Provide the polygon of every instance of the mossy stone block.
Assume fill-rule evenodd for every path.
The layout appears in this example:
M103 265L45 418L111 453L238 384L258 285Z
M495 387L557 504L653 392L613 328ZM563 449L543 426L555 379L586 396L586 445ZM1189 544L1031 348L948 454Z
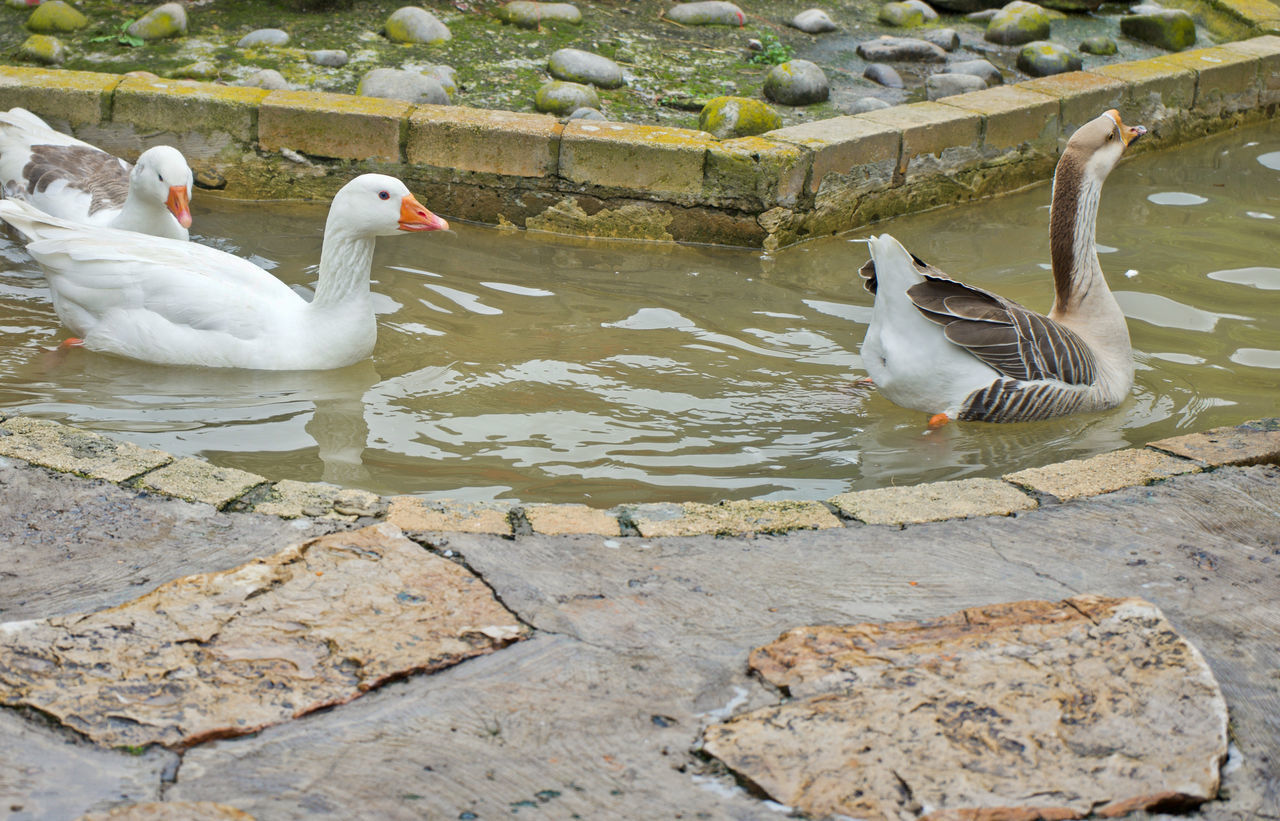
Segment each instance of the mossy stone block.
M340 159L400 162L401 133L412 107L409 103L395 100L328 93L281 90L268 93L259 106L258 139L260 147L270 152L286 148L315 156Z
M1059 101L1051 96L1015 86L1000 86L948 98L940 102L960 109L980 114L984 117L983 144L985 148L998 150L1026 145L1055 155L1059 132Z
M938 102L923 102L855 115L868 121L897 128L902 133L902 146L898 169L904 173L909 173L914 160L925 155L941 157L950 149L969 148L976 150L980 147L983 121L981 115Z
M249 144L256 138L258 105L268 93L265 89L215 85L203 82L126 77L115 90L112 121L132 124L140 130L146 129L183 133L226 134L239 143Z
M1159 58L1167 63L1196 72L1198 79L1193 109L1203 114L1215 116L1258 107L1260 94L1259 79L1259 58L1221 47L1216 47L1184 52Z
M456 170L526 178L544 178L554 176L557 172L561 125L552 117L545 115L445 106L418 106L410 115L405 159L411 163Z
M812 155L796 146L756 136L751 136L715 143L708 150L705 173L704 194L710 198L750 204L762 211L777 206L795 207L803 194Z
M812 171L808 185L809 194L819 194L829 176L834 177L843 190L852 182L858 183L849 194L859 194L887 186L898 162L901 146L901 133L898 127L857 116L842 116L791 126L773 132L768 136L773 140L786 142L803 148L812 153Z
M1127 84L1121 80L1089 72L1079 71L1059 74L1018 83L1016 87L1059 99L1060 139L1066 139L1080 126L1094 119L1107 110L1123 106L1128 90Z
M1121 18L1120 25L1121 32L1128 37L1171 51L1180 51L1193 45L1196 40L1196 29L1194 21L1190 14L1180 9L1164 9L1147 13L1128 15Z
M1259 105L1264 106L1280 103L1280 36L1269 35L1226 44L1220 47L1231 52L1258 58L1259 62L1258 86L1260 93Z
M699 131L652 126L578 120L565 124L560 147L560 176L573 182L620 190L642 196L699 195L702 189L704 161L708 150L715 142L709 135Z
M89 72L26 67L0 66L0 111L17 106L26 108L46 118L66 121L74 126L100 123L109 116L112 93L123 79L118 75Z
M74 32L86 27L89 22L88 18L78 10L63 0L47 0L35 8L25 25L30 31L45 34Z

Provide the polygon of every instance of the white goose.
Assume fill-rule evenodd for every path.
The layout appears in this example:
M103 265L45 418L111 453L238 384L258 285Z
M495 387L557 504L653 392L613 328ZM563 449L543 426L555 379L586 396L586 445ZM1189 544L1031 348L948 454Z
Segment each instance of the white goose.
M1074 412L1106 409L1120 403L1132 388L1134 371L1126 319L1107 285L1098 260L1095 239L1096 219L1102 184L1128 145L1147 132L1143 126L1125 126L1114 109L1079 128L1068 142L1055 170L1050 220L1051 260L1057 296L1047 317L993 293L958 282L906 251L894 238L884 233L869 240L872 259L860 271L874 297L873 315L860 353L871 380L891 401L905 407L934 413L929 425L937 426L951 419L1001 422L1035 420Z
M21 107L0 113L0 188L6 197L25 200L51 215L86 224L128 230L186 241L192 220L189 208L193 176L182 154L170 146L157 146L143 152L134 166L87 143L52 129L42 119Z
M27 250L44 268L58 317L91 349L156 363L277 370L319 370L347 366L370 355L376 339L376 323L369 286L375 237L399 232L448 229L448 223L422 206L397 178L370 173L348 182L332 200L325 228L316 291L310 303L276 277L242 258L195 243L146 237L133 232L88 227L46 215L23 201L0 200L0 217L28 237Z

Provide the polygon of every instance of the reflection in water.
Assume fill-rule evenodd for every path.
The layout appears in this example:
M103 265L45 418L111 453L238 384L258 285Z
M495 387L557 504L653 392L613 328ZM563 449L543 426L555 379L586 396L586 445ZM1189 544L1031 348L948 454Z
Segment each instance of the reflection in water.
M49 350L63 337L38 270L14 242L0 240L0 408L16 408L280 479L321 480L389 493L590 503L741 498L824 498L849 489L998 474L1059 459L1076 458L1172 434L1274 413L1280 340L1277 319L1274 214L1280 214L1280 125L1272 124L1168 154L1152 153L1122 164L1110 178L1098 221L1103 265L1130 320L1138 379L1132 398L1116 411L1017 425L955 424L928 432L923 414L902 410L854 380L863 373L858 353L872 302L856 272L867 252L852 234L775 253L557 238L462 225L426 246L390 238L380 244L373 269L380 334L373 361L330 373L290 373L198 370L143 365L79 350ZM885 227L925 259L953 274L1043 310L1051 300L1047 242L1048 186L1023 193L894 221ZM198 203L195 227L205 241L254 259L300 290L313 283L324 209L210 202Z

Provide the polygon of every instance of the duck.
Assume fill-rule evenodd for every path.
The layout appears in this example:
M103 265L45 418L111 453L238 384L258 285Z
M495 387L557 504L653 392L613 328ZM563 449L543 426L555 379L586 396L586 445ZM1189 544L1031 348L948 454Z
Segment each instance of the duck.
M963 283L916 257L888 233L867 239L871 258L860 270L866 289L874 295L872 315L860 353L870 382L896 405L930 413L929 426L935 428L952 421L1019 422L1117 407L1133 387L1134 368L1127 322L1100 269L1095 238L1097 214L1103 182L1129 146L1147 132L1143 125L1127 126L1114 108L1076 129L1065 146L1054 172L1049 223L1050 245L1055 294L1051 310L1045 316L992 292Z
M188 240L192 218L189 206L194 175L180 150L163 144L145 150L133 165L89 144L51 128L43 119L25 109L16 107L0 114L0 189L5 197L26 200L50 215L91 225L134 231L173 239Z
M87 349L158 364L266 370L328 370L353 364L371 355L377 334L370 279L376 237L448 229L448 223L418 202L402 181L388 175L366 174L347 182L332 199L325 225L316 289L309 301L269 272L238 256L193 242L147 236L118 229L87 226L45 214L24 200L0 199L0 218L27 237L27 251L44 269L56 314L76 336L69 342Z

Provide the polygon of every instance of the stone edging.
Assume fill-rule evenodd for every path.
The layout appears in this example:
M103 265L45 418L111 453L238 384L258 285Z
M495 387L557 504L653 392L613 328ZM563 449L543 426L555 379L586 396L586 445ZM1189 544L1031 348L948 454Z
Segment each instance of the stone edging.
M999 479L970 479L848 492L824 501L723 501L717 504L671 503L625 505L605 511L578 504L516 504L431 501L412 496L381 497L368 491L291 480L275 481L237 469L218 467L198 458L182 458L48 420L0 414L0 454L38 466L234 511L251 511L283 518L313 517L353 521L385 520L410 533L435 532L483 533L511 537L533 534L661 537L677 536L770 534L865 525L908 525L980 516L1009 515L1051 503L1082 499L1175 476L1235 465L1280 464L1280 416L1159 440L1146 445L1010 473Z
M398 174L434 208L451 217L576 235L716 243L772 249L901 214L1005 192L1050 177L1062 143L1078 126L1111 107L1151 132L1134 150L1151 150L1272 116L1280 97L1280 8L1266 0L1215 0L1219 7L1258 31L1274 33L1228 44L1031 80L926 102L795 125L755 137L719 140L697 130L579 120L562 123L551 116L407 102L320 92L281 91L54 69L0 67L0 109L25 106L102 148L131 158L158 141L180 147L199 171L217 171L229 195L256 199L326 197L358 171L379 170Z

